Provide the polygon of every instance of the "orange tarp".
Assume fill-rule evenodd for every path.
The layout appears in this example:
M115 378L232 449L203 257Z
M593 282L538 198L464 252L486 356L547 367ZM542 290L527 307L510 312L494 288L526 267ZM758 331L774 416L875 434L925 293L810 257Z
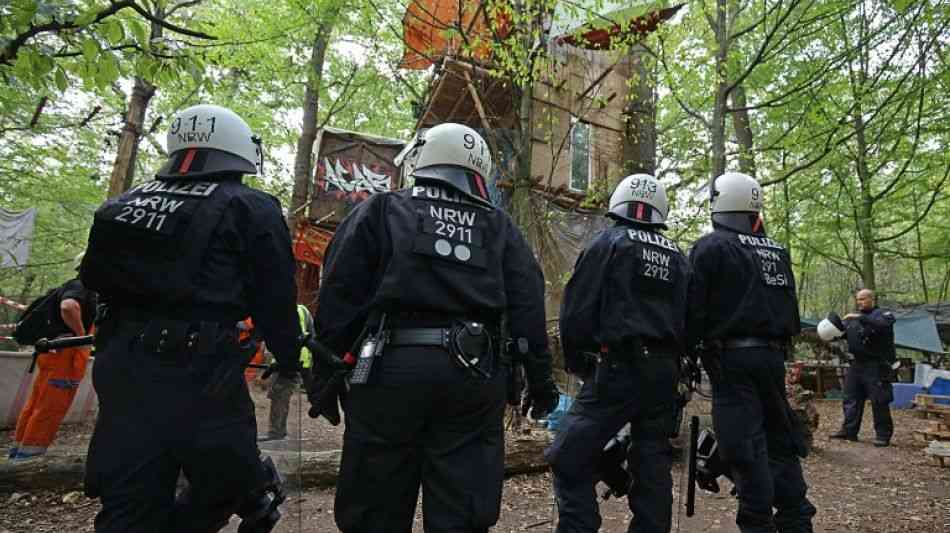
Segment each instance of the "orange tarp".
M486 22L490 19L485 13L485 7L480 0L411 0L403 19L405 51L399 67L410 69L426 69L443 56L456 55L485 59L490 55L490 50L486 43L494 37ZM507 25L504 16L495 14L494 31L501 37L507 36Z

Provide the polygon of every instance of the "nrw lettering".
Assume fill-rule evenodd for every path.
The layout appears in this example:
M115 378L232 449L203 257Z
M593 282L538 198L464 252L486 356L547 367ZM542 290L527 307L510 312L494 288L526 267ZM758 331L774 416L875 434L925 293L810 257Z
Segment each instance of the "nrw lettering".
M205 143L210 142L213 132L183 132L178 134L179 142L184 143L192 143L196 142Z
M137 197L128 202L128 204L137 207L147 207L154 211L172 213L173 213L185 202L182 200L173 200L157 196L146 198Z
M458 210L451 208L438 207L430 205L430 216L439 220L467 226L474 226L476 219L476 213L472 212Z
M668 254L664 254L655 250L650 250L646 248L642 248L642 259L651 263L664 266L669 268L670 262L670 257Z

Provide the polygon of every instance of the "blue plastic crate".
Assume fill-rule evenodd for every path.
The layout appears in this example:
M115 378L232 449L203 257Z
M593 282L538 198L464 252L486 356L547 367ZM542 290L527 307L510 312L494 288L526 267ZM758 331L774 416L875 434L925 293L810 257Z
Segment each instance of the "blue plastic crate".
M893 383L894 401L889 405L896 409L907 409L912 408L916 394L926 394L927 389L923 386L911 383Z
M934 395L943 395L950 396L950 380L937 377L933 382L929 388L929 394ZM938 399L936 403L945 404L950 404L950 400L946 399Z

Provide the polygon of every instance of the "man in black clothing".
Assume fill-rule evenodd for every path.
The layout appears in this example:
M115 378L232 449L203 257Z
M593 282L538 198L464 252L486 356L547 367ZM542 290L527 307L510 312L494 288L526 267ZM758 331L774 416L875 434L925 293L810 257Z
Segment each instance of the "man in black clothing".
M349 379L350 388L343 402L346 426L335 505L336 523L344 533L410 531L421 482L424 502L424 527L427 532L485 532L499 517L504 462L503 415L505 407L507 366L501 358L502 333L516 339L529 380L529 397L537 418L554 408L558 396L551 377L551 362L546 336L542 273L527 243L506 213L491 204L486 181L492 172L491 155L482 136L464 125L445 123L419 134L396 160L406 176L416 181L409 189L372 195L353 210L339 227L327 251L314 328L329 347L340 354L360 345L360 360ZM314 383L326 383L319 375L327 371L317 361ZM508 331L500 331L503 315Z
M699 351L713 387L712 415L721 458L730 466L738 489L739 505L736 522L743 533L810 533L815 509L806 497L807 488L799 459L806 454L804 439L786 399L784 361L790 337L800 332L799 314L790 259L785 247L766 236L761 217L762 191L754 179L741 173L726 173L715 180L711 205L714 230L697 241L690 252L691 275L689 287L687 326L690 346L702 345Z
M167 139L170 156L155 178L107 201L97 210L81 272L83 284L98 292L107 306L99 324L94 380L101 407L89 450L85 488L87 495L101 498L102 508L95 520L96 532L206 532L221 529L233 513L248 519L276 520L264 491L274 486L274 475L261 460L257 447L254 408L243 378L243 367L254 353L255 343L239 344L237 322L250 315L285 374L294 375L298 366L300 330L295 310L294 262L289 233L276 198L241 184L242 175L260 172L261 146L246 123L230 110L206 104L187 108L172 119ZM181 470L191 484L187 495L176 501L175 486Z
M672 448L669 440L676 429L678 363L684 347L688 264L676 245L659 232L666 228L667 200L664 186L651 175L634 174L622 180L611 197L608 215L617 223L596 236L577 260L573 275L566 287L560 315L560 330L567 368L585 381L545 457L552 466L559 513L558 533L597 533L601 524L595 489L594 471L602 451L610 439L626 424L631 423L627 465L632 481L627 490L628 504L634 515L628 530L632 533L668 533L671 527L672 505Z
M863 416L865 400L870 399L872 408L876 437L872 444L878 447L887 447L893 434L893 423L889 406L893 399L893 364L896 358L893 327L895 318L893 314L876 306L874 293L868 289L862 289L856 293L855 299L859 312L847 314L844 319L848 350L855 357L845 379L845 398L843 403L844 417L842 428L829 437L857 441Z

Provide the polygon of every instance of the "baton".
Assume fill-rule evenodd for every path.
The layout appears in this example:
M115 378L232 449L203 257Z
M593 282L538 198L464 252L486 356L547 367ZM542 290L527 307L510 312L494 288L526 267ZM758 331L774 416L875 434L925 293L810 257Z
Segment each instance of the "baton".
M38 355L52 350L66 348L91 345L95 342L95 337L91 335L86 336L70 337L65 337L52 340L44 338L38 340L34 345L34 350L31 363L28 372L32 374L36 366Z
M686 517L692 517L695 513L695 497L696 481L697 459L697 450L699 427L699 418L693 415L690 420L690 431L689 440L690 443L688 465L687 498L686 505Z

